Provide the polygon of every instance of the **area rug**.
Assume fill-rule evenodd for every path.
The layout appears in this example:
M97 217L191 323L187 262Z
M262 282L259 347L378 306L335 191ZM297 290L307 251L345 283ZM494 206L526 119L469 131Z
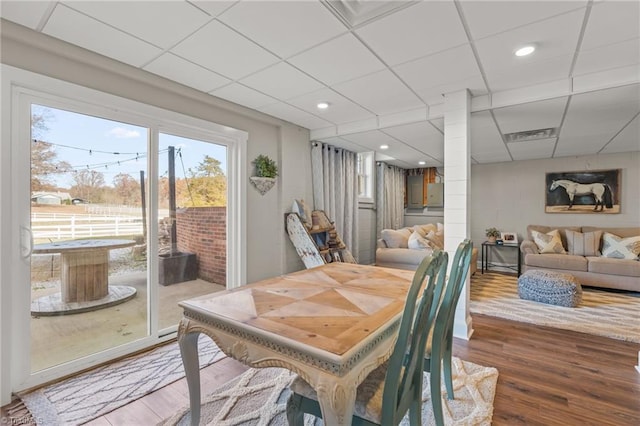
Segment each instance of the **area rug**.
M517 295L517 280L515 276L494 273L476 274L472 277L470 293L470 313L489 315L516 321L592 334L632 342L640 342L640 294L599 290L583 286L582 302L575 308L557 306L521 299Z
M296 375L287 370L278 368L248 369L240 376L228 382L207 395L203 402L200 424L215 426L221 425L230 426L286 426L286 404L289 394L288 386ZM482 425L490 425L493 412L493 403L498 375L498 371L494 368L477 365L454 357L452 361L453 367L453 380L455 400L443 399L443 408L446 424L459 426ZM422 419L423 425L435 425L432 411L429 388L429 375L425 373L424 380ZM187 406L171 417L163 421L161 426L185 426L190 424L190 412ZM305 426L318 426L322 424L321 420L309 415L305 415ZM408 415L400 424L409 425ZM443 381L442 394L446 395Z
M155 349L88 372L20 396L37 425L78 425L103 415L175 381L185 376L177 341ZM201 367L211 364L225 357L225 356L208 336L200 335L198 349Z

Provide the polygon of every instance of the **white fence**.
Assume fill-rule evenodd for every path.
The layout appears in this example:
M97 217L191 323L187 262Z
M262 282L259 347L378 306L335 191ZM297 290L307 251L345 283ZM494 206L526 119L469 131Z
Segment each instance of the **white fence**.
M44 240L60 240L106 236L138 235L143 235L143 228L142 217L128 216L114 216L83 214L38 213L32 215L31 222L31 226L34 240L37 242Z

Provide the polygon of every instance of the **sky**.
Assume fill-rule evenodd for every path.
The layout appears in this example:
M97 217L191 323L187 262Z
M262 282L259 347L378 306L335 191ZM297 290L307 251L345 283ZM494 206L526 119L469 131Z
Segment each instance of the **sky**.
M45 123L47 129L31 137L54 145L58 161L67 161L75 170L88 169L103 173L106 185L112 186L114 177L120 173L126 173L139 180L140 170L147 171L147 129L139 126L95 117L54 108L32 105L32 114L44 114L46 118ZM222 170L227 173L226 147L220 145L162 133L159 139L159 174L166 177L168 170L168 146L174 146L176 151L175 164L176 178L184 178L188 168L195 168L208 155L220 161ZM74 184L71 173L64 173L51 180L62 188L68 188ZM182 157L178 156L178 149Z

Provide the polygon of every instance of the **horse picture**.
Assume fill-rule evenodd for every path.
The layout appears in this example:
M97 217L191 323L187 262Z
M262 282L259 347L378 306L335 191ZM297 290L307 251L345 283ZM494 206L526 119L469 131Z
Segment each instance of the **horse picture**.
M569 180L554 180L551 185L549 190L553 191L559 187L564 188L569 198L569 205L568 209L572 209L575 196L590 195L594 196L595 204L594 211L598 211L599 206L601 211L604 209L605 203L607 208L613 208L612 193L610 187L605 183L599 183L583 184Z
M583 172L564 172L546 173L546 203L545 212L550 213L620 213L619 188L619 169Z

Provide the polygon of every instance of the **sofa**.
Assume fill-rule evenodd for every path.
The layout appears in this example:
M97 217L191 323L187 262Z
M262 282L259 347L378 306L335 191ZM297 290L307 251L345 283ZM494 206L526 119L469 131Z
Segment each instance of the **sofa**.
M560 227L540 225L528 225L527 230L527 239L523 240L520 247L523 257L523 272L529 270L546 270L571 274L583 285L597 287L640 292L640 262L638 256L640 252L640 227L610 228L585 226L571 227Z
M382 229L381 237L377 241L375 265L378 266L409 270L416 270L421 261L436 248L442 249L444 244L442 224L427 224L401 228L396 230ZM477 262L478 250L474 247L473 249L469 275L473 275L477 269ZM412 244L412 248L409 248L409 244Z

